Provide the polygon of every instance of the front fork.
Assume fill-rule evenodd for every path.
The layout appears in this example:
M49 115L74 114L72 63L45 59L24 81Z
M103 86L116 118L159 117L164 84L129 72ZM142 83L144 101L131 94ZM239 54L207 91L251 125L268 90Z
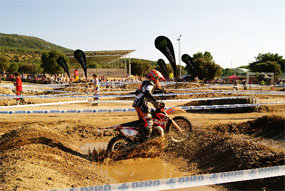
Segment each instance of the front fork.
M180 132L182 132L182 130L176 122L172 119L171 118L171 122L176 129Z

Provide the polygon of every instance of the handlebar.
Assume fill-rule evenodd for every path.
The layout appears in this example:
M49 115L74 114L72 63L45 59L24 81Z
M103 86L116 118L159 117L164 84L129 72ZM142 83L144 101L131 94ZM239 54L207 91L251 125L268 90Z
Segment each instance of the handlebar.
M159 101L155 103L155 107L156 109L160 109L165 107L165 103L161 101Z

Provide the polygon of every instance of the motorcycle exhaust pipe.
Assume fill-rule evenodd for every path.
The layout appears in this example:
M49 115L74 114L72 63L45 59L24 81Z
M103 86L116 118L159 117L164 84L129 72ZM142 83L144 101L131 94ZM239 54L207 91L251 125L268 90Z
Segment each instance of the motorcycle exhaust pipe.
M159 133L161 137L164 137L165 135L163 128L159 126L155 126L152 128L158 130Z

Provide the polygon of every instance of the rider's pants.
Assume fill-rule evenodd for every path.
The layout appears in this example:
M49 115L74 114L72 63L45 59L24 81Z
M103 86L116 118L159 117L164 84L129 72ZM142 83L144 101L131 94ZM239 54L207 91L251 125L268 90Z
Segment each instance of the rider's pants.
M144 122L144 126L146 130L146 134L147 132L146 136L149 136L151 134L153 125L152 115L150 113L146 113L144 112L139 108L135 108L137 112L139 119L142 119Z

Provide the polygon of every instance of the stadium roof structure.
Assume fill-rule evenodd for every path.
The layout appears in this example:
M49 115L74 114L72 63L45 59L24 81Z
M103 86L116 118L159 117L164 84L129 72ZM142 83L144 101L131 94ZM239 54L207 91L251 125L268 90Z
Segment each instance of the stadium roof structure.
M85 55L86 55L86 59L94 61L98 63L108 63L113 62L123 57L125 57L131 53L135 51L136 50L105 50L101 51L84 51ZM72 60L74 59L74 52L67 52L66 55L67 56Z

